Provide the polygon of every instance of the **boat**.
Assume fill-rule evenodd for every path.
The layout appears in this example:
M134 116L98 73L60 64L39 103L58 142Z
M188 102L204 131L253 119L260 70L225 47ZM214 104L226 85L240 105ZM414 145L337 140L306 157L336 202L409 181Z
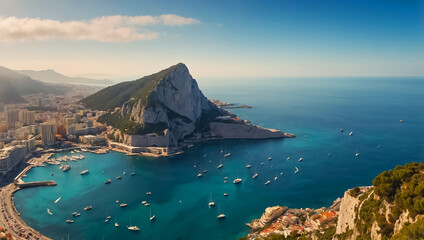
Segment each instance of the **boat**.
M226 217L226 215L221 213L220 211L220 207L218 205L218 212L217 219L225 219Z
M231 153L228 153L223 156L226 157L227 157L231 155Z
M352 130L349 134L350 136L353 135L353 131Z
M152 195L152 193L151 192L147 192L146 195Z
M144 206L150 206L150 204L149 203L145 203Z
M281 172L280 175L283 175L283 172Z
M225 180L229 179L227 178L229 177L224 177Z
M66 220L66 223L74 223L74 221L72 220Z
M116 200L116 203L119 203L119 200Z
M294 173L297 174L299 171L297 167L295 167L296 169Z
M303 157L299 158L298 162L300 162L304 159L302 158Z
M133 231L138 231L141 229L136 226L131 226L132 225L131 222L131 217L130 220L130 226L128 226L127 227L128 230Z
M147 201L142 201L141 204L143 204L143 205L147 203Z
M221 150L220 152L222 155L223 151L222 147L221 145Z
M111 219L111 216L107 216L106 219Z
M242 180L241 178L236 178L233 182L235 184L237 184L243 181Z
M400 120L400 123L403 123L404 121L405 120Z
M51 209L47 208L47 211L49 215L53 215L53 213L49 210Z
M124 203L122 203L121 202L120 207L127 207L128 204Z
M78 213L73 216L76 217L77 217L81 215L82 214Z
M87 169L82 171L81 170L80 175L84 175L89 173L89 170Z
M92 206L88 206L83 209L86 211L93 209L92 208Z
M212 201L212 193L210 193L210 200L208 204L209 207L214 207L215 206L215 202Z
M209 170L203 170L203 173L205 173Z
M122 176L117 176L116 179L120 180L121 178L122 180Z
M195 146L193 144L189 144L187 147L187 148L191 148Z
M258 173L256 173L251 177L254 179L257 177L258 177Z
M228 193L224 193L224 196L227 197L228 195Z
M130 175L131 176L137 175L136 174L135 172L131 172Z
M222 168L223 166L223 164L219 164L217 168L218 169Z
M328 156L331 157L331 153L329 153Z
M344 131L341 127L339 131L342 132Z
M203 157L204 158L208 155L204 154Z
M203 176L203 175L204 174L200 173L196 176L199 178Z
M124 170L123 175L126 175L126 172Z
M60 201L61 197L60 197L53 202L56 203Z
M360 155L360 153L356 153L355 155L356 157Z
M259 164L262 166L265 164L262 162Z
M290 157L287 157L286 160L290 160Z
M111 179L109 179L105 181L105 184L110 184L112 182Z
M72 216L76 216L74 215L78 214L78 212L74 212L73 211Z
M272 157L268 157L268 160L272 160Z
M306 138L307 138L307 135L303 136Z
M105 219L105 223L109 222L109 219Z
M270 183L269 179L266 183L265 181L265 185L268 185Z
M251 168L251 165L246 165L246 168Z
M274 179L275 182L278 178L277 175Z
M151 209L151 207L149 211L150 213L150 221L153 221L155 219L155 215L152 216Z
M114 227L119 227L119 225L116 221L114 225L116 226Z
M70 168L70 165L61 165L60 169L64 172L65 172L69 170L70 170L71 166Z

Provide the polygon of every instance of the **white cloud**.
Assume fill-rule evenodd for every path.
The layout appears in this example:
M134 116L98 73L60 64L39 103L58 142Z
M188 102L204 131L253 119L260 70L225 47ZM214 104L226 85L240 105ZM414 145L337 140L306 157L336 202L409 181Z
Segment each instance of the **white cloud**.
M148 15L142 16L123 16L119 15L111 16L104 16L92 19L87 21L83 20L79 21L71 21L63 22L55 20L35 18L0 17L0 41L42 41L55 39L74 40L91 40L103 42L128 42L146 40L150 40L158 38L158 33L143 28L154 25L171 26L179 26L190 25L199 23L197 19L183 17L177 15L167 14L169 15L152 16Z

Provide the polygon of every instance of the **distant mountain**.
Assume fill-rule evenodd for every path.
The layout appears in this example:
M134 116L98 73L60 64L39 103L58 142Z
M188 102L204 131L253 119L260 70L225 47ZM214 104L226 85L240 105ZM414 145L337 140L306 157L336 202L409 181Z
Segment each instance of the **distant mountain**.
M29 70L14 70L17 72L28 76L36 80L37 80L48 83L61 83L59 84L65 83L70 84L93 85L99 85L108 86L113 84L115 83L110 80L104 79L98 80L100 79L94 79L79 77L71 77L58 73L53 70L43 70L39 71Z
M39 81L34 80L27 76L16 72L4 67L0 66L0 103L13 103L26 102L21 96L28 94L47 93L58 94L63 94L63 91L57 87L46 84Z

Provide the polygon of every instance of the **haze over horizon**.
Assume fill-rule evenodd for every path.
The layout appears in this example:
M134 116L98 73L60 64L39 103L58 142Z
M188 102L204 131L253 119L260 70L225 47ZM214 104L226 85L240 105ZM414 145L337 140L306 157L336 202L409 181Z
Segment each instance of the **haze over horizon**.
M0 65L14 70L39 70L52 69L65 75L118 80L132 80L158 71L180 62L184 62L195 78L236 78L314 76L424 76L423 11L423 2L418 0L404 1L327 1L326 5L312 1L275 1L264 3L260 1L224 1L202 2L190 0L182 4L174 1L162 0L153 2L141 1L118 2L114 1L47 1L0 0Z

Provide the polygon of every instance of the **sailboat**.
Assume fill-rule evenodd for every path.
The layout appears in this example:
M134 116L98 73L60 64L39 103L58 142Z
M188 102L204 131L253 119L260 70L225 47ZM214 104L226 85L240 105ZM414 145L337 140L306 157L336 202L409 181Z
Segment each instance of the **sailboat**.
M49 215L53 215L53 213L49 210L51 209L47 208L47 211Z
M212 193L210 193L210 199L208 205L210 207L214 207L215 206L215 202L212 201Z
M115 227L119 227L119 223L117 221L115 216L115 221L114 225Z
M81 170L80 175L84 175L89 173L89 171L90 170L86 169L82 171ZM86 162L83 162L83 167L86 165L84 163Z
M150 221L153 221L155 219L155 215L152 216L151 209L151 207L149 213L150 211Z
M231 153L228 153L223 156L226 157L227 157L231 155Z
M132 176L136 175L135 171L134 170L134 163L132 166L132 173L131 171L130 176Z
M223 166L222 162L222 158L220 156L220 163L217 168L218 169L222 168Z
M61 197L60 197L53 202L56 203L60 201Z
M131 231L138 231L141 229L136 226L132 226L131 221L131 217L130 220L130 226L127 226L127 229Z
M222 155L223 151L222 147L221 145L221 150L220 152Z
M226 215L221 213L220 210L220 206L218 206L218 212L217 219L222 220L220 219L225 219L226 217Z

